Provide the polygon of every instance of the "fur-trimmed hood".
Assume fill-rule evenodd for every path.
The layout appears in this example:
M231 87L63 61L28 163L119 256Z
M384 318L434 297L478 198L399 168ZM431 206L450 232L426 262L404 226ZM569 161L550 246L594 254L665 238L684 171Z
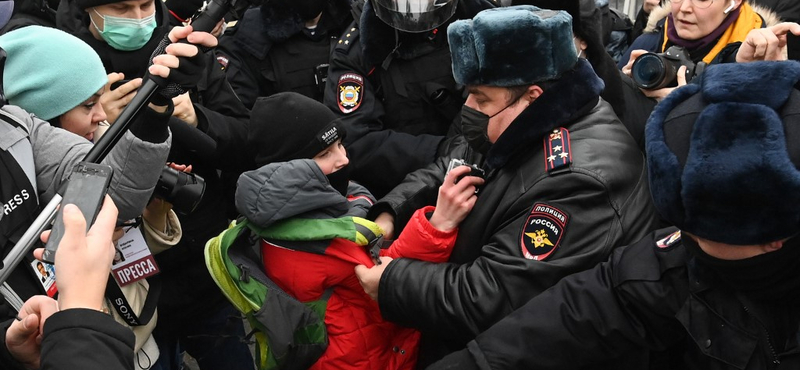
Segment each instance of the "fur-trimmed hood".
M667 2L665 5L654 8L649 15L647 25L644 30L644 33L648 33L655 32L660 27L659 23L669 15L671 11L671 3ZM757 14L758 13L764 20L765 27L769 27L777 24L782 21L776 13L768 8L755 4L749 4Z

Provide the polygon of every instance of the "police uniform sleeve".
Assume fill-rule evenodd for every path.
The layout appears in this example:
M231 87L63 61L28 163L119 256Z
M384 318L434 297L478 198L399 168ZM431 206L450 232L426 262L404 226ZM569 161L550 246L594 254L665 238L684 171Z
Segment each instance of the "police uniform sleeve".
M609 260L591 269L565 278L552 288L537 296L468 343L467 349L447 357L427 369L451 369L456 363L472 363L483 369L554 369L577 368L616 358L639 348L663 350L685 336L684 328L673 318L688 297L688 281L685 265L688 258L682 246L672 250L659 251L655 241L657 235L669 234L663 230L654 233L634 245L616 250Z
M508 219L495 222L497 226L482 246L462 244L453 252L455 256L459 248L476 250L477 258L466 264L433 264L406 259L393 260L387 267L381 279L379 289L379 303L382 314L388 320L425 330L448 333L448 337L466 342L532 298L554 285L563 277L589 268L607 258L613 248L621 243L622 232L619 217L609 201L605 184L588 175L575 172L561 176L546 178L520 195L508 209ZM537 205L545 205L566 215L562 224L541 219L542 223L531 223L542 216L531 211ZM553 229L537 248L528 242L540 231ZM546 254L526 257L523 253L535 253L539 251L550 251Z
M220 169L239 169L248 168L252 159L247 156L245 145L249 119L249 111L239 99L227 79L224 71L216 67L212 67L213 63L209 61L205 78L206 82L200 90L200 97L201 101L194 104L198 120L198 128L209 136L216 144L214 157L218 159L215 164ZM207 57L211 59L216 59L214 52L210 51Z
M230 35L227 31L219 40L219 44L216 50L216 56L217 63L214 67L218 67L224 71L231 86L240 100L248 109L252 109L256 99L261 95L258 83L258 77L244 60L247 56L235 40L235 33Z

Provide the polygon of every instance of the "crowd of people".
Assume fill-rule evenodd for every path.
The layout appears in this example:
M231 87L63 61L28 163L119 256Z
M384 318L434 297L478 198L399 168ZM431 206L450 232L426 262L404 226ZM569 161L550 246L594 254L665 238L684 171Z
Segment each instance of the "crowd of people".
M105 130L128 127L99 160L114 170L106 196L95 220L70 203L59 207L65 230L53 265L43 260L43 250L32 245L20 261L0 267L7 277L0 288L0 366L4 369L183 369L185 354L197 360L198 369L645 369L793 369L800 366L800 247L796 238L800 230L800 153L796 122L800 105L800 62L796 62L800 12L794 1L730 0L646 0L623 38L608 23L608 2L589 0L310 0L226 1L225 16L211 29L194 29L191 19L213 5L193 0L0 0L0 99L0 257L10 256L45 205L69 186L73 167L109 141L101 140ZM289 339L275 339L300 316L316 318L318 324L288 329Z

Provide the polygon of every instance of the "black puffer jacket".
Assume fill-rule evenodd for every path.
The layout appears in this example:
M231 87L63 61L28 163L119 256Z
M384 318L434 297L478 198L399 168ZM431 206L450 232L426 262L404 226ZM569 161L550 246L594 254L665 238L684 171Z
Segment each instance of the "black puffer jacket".
M580 60L573 71L567 73L515 119L488 152L482 167L488 170L486 182L480 191L476 205L459 227L459 235L449 264L433 264L407 259L395 260L388 265L380 281L379 304L384 318L423 330L420 365L462 346L469 340L567 275L589 268L607 258L613 248L637 240L655 227L655 213L650 200L644 156L606 102L598 97L602 84L586 60ZM571 163L554 168L550 164L565 164L564 157L571 158ZM444 170L437 175L431 174L441 180Z

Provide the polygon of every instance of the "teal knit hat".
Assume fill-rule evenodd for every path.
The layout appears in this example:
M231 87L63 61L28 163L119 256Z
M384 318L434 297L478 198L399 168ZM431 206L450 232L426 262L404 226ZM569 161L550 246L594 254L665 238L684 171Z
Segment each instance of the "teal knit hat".
M44 120L49 120L63 114L87 100L106 84L108 80L104 67L98 55L88 44L69 34L53 28L37 26L28 26L10 32L0 36L0 46L7 54L3 75L3 87L8 103L22 108Z

